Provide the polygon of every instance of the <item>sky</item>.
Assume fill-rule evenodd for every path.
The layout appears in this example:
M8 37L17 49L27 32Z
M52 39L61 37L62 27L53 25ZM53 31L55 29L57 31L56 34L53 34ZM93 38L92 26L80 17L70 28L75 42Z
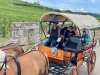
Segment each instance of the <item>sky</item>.
M89 12L96 13L100 13L100 0L23 0L21 1L26 1L32 3L39 1L41 5L43 5L51 8L63 10L70 10L74 12Z

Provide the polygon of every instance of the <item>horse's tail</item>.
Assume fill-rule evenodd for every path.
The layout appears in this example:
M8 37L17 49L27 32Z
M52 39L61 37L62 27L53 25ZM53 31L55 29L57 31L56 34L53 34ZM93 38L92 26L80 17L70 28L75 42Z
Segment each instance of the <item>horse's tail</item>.
M45 70L45 74L48 74L49 64L48 56L45 54L44 54L46 57L46 63Z

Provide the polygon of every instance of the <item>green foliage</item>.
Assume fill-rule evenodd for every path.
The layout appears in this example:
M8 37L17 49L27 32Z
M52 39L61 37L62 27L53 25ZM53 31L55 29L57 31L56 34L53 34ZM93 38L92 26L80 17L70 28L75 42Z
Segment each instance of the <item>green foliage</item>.
M100 22L100 18L97 18L99 22Z
M0 31L0 34L4 35L3 36L3 38L7 32L8 34L10 29L11 31L11 26L12 22L39 22L39 21L41 17L44 13L52 11L61 12L59 9L54 9L50 8L40 5L40 3L38 2L32 3L24 2L20 0L0 0L0 30L2 30L3 27L1 25L3 25L6 27L4 29L6 30L2 31ZM45 28L45 27L46 26L42 27ZM3 34L4 32L5 34Z
M1 27L1 31L2 37L5 37L6 35L6 28L3 24Z
M2 34L3 37L7 36L4 34L8 34L9 32L10 29L11 31L11 26L12 22L39 22L39 21L41 17L44 13L52 11L60 12L64 12L73 13L69 10L62 11L58 9L54 9L50 8L40 5L40 3L39 2L35 3L37 2L33 3L30 3L24 2L20 0L0 0L0 36ZM44 28L46 28L45 24L43 27ZM100 19L99 20L100 22Z
M19 0L0 0L0 36L1 34L4 38L5 36L5 34L10 32L8 31L11 30L11 26L12 22L39 22L39 21L41 17L44 13L49 12L49 11L45 9L43 10L39 8L33 7L23 6L25 5L21 6L23 5L19 6L21 5L16 5L13 3L21 3L19 4L26 3L24 2L23 2ZM31 4L26 2L28 4L30 5ZM35 5L36 7L36 4Z

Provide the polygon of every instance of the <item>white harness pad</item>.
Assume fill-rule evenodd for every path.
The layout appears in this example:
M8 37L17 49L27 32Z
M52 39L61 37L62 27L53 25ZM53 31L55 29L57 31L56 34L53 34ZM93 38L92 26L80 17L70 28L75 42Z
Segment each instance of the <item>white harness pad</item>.
M2 67L3 63L3 62L5 59L6 53L1 50L0 51L0 67ZM4 69L5 67L5 63L3 67ZM7 68L11 68L8 66L7 64Z

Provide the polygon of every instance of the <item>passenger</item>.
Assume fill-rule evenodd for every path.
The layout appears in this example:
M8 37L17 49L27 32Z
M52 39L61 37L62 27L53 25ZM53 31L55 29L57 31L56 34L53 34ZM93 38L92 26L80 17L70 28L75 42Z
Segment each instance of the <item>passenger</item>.
M82 44L83 46L87 45L88 42L89 44L91 37L90 39L89 31L86 29L83 30L82 39Z
M53 22L53 27L52 28L48 33L50 36L48 40L43 44L46 46L55 47L61 39L62 38L58 38L62 36L60 36L60 31L61 29L57 26L58 22Z
M58 48L63 49L63 45L65 34L68 29L68 27L63 27L65 28L62 28L60 33L61 37L61 40L58 45Z
M75 32L76 36L79 36L79 31L77 27L75 26L74 25L73 31Z
M66 31L65 34L64 42L68 41L69 37L72 35L76 35L74 31L73 30L73 26L71 26L70 25L69 30Z
M67 32L68 28L69 27L64 27L63 29L62 27L60 34L64 36L61 37L64 37L66 32Z

